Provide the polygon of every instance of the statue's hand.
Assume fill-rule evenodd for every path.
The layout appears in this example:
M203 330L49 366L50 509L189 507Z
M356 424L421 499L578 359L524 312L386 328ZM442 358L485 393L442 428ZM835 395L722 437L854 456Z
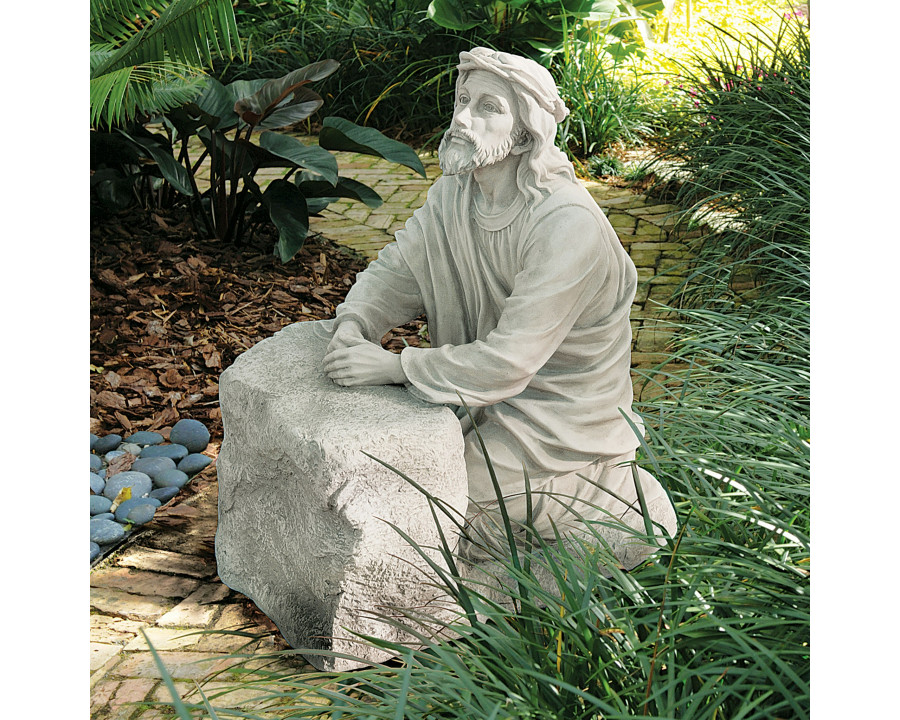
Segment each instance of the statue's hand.
M337 384L344 386L399 384L407 382L400 361L400 356L390 352L371 342L364 341L350 347L342 347L327 353L323 362L323 368L330 379Z
M330 353L338 349L350 347L363 343L368 342L362 334L362 332L358 324L351 320L347 320L339 325L335 331L329 344L327 349L326 354Z

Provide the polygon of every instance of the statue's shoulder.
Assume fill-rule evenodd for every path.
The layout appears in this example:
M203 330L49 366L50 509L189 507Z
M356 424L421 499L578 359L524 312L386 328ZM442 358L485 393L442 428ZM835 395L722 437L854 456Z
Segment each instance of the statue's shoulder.
M560 179L551 186L549 193L545 194L543 198L532 205L530 212L532 225L548 219L551 214L556 218L561 214L572 212L579 214L585 211L599 221L598 216L603 215L596 203L584 186L577 182L573 182L566 179Z

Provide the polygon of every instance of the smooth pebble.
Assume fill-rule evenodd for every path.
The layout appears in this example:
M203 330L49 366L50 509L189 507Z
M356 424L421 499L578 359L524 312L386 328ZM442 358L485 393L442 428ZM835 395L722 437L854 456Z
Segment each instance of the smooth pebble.
M147 523L154 517L156 510L156 506L148 503L144 503L133 507L128 513L125 519L135 525L141 525Z
M125 452L135 456L139 456L142 451L142 446L134 443L125 442L120 445L118 449Z
M90 546L91 544L91 553L90 557L91 561L98 556L100 552L100 548L98 544L92 541L91 540Z
M187 474L182 471L175 469L170 469L157 474L153 480L155 487L159 488L170 487L174 487L181 488L186 484L189 478Z
M121 525L110 519L102 518L100 519L92 519L90 522L91 526L90 531L90 540L100 545L110 544L119 540L125 536L125 530Z
M91 432L90 436L91 444L90 446L93 451L94 448L96 443L99 439L99 437Z
M104 456L104 460L108 463L117 457L122 456L126 454L124 450L115 450L107 452Z
M157 498L145 497L147 498L134 498L121 502L115 511L115 519L120 522L124 522L128 516L129 512L140 505L149 505L155 508L162 504Z
M90 459L91 467L90 466L91 471L97 471L101 469L102 465L102 460L98 455L91 453Z
M117 434L110 434L98 439L93 448L95 452L102 455L118 447L122 440L121 436Z
M105 486L105 480L96 473L92 472L90 480L90 488L92 492L98 495L102 493Z
M146 446L156 445L161 443L165 440L162 435L158 433L150 431L139 431L125 438L126 442Z
M174 444L180 444L186 447L191 453L199 453L207 448L210 438L210 434L207 428L200 422L196 420L185 418L175 423L170 433L170 442Z
M162 457L167 457L177 461L183 459L188 453L188 449L182 445L178 444L166 444L147 447L142 451L141 458Z
M105 513L100 513L92 517L91 519L102 519L115 520L115 515L111 512L103 512Z
M164 487L155 489L149 493L149 497L155 498L161 501L161 503L165 503L172 499L180 491L180 487Z
M140 458L135 461L132 466L132 470L142 472L153 478L161 472L165 470L173 469L177 466L172 458L164 457L150 457L148 458Z
M90 495L90 513L92 516L108 512L112 504L112 500L109 499L100 495Z
M192 453L183 458L178 464L176 468L189 475L193 475L201 471L212 462L212 458L202 454L196 453Z
M113 501L123 488L128 487L132 487L132 497L139 497L148 494L153 488L153 482L149 476L144 473L135 471L126 471L115 474L108 479L103 494Z

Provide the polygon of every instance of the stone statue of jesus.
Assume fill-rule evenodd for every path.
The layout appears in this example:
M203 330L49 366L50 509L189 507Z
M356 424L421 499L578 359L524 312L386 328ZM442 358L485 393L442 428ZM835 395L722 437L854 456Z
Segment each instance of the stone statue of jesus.
M571 163L554 145L557 126L568 113L549 71L530 59L478 47L460 54L453 119L438 148L442 176L434 183L424 204L361 274L336 312L333 337L324 360L324 371L338 386L405 384L412 395L426 402L452 406L463 424L470 503L466 521L488 542L498 534L495 492L481 447L460 402L461 396L472 411L513 521L526 522L525 471L532 487L533 527L544 537L578 531L591 521L609 541L623 566L634 567L653 549L607 527L612 516L641 531L644 527L632 468L638 437L643 425L632 410L630 309L635 293L638 274L608 221L576 178ZM425 313L431 348L406 347L399 355L381 348L383 334ZM674 533L675 513L659 481L642 469L636 469L652 522ZM479 543L466 551L477 557Z

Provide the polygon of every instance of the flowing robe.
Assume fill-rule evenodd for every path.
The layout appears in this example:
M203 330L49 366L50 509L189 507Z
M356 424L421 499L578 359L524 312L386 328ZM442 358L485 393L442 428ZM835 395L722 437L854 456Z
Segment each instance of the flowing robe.
M432 348L404 348L400 358L412 394L426 402L452 405L468 431L459 396L473 409L493 463L516 473L521 490L523 464L534 486L550 479L588 469L598 478L598 463L632 458L643 427L631 408L633 395L630 373L631 330L629 315L637 284L636 270L608 221L584 188L567 180L556 181L549 196L538 202L526 202L524 196L499 216L487 217L478 212L473 199L474 179L470 174L438 178L426 201L358 278L336 313L336 324L355 319L366 338L377 344L387 331L425 313ZM623 474L616 490L635 499L631 477ZM492 486L476 488L470 471L470 495L493 496ZM663 491L656 480L645 474L654 486L644 492L657 499ZM474 433L467 433L467 461L474 452Z

